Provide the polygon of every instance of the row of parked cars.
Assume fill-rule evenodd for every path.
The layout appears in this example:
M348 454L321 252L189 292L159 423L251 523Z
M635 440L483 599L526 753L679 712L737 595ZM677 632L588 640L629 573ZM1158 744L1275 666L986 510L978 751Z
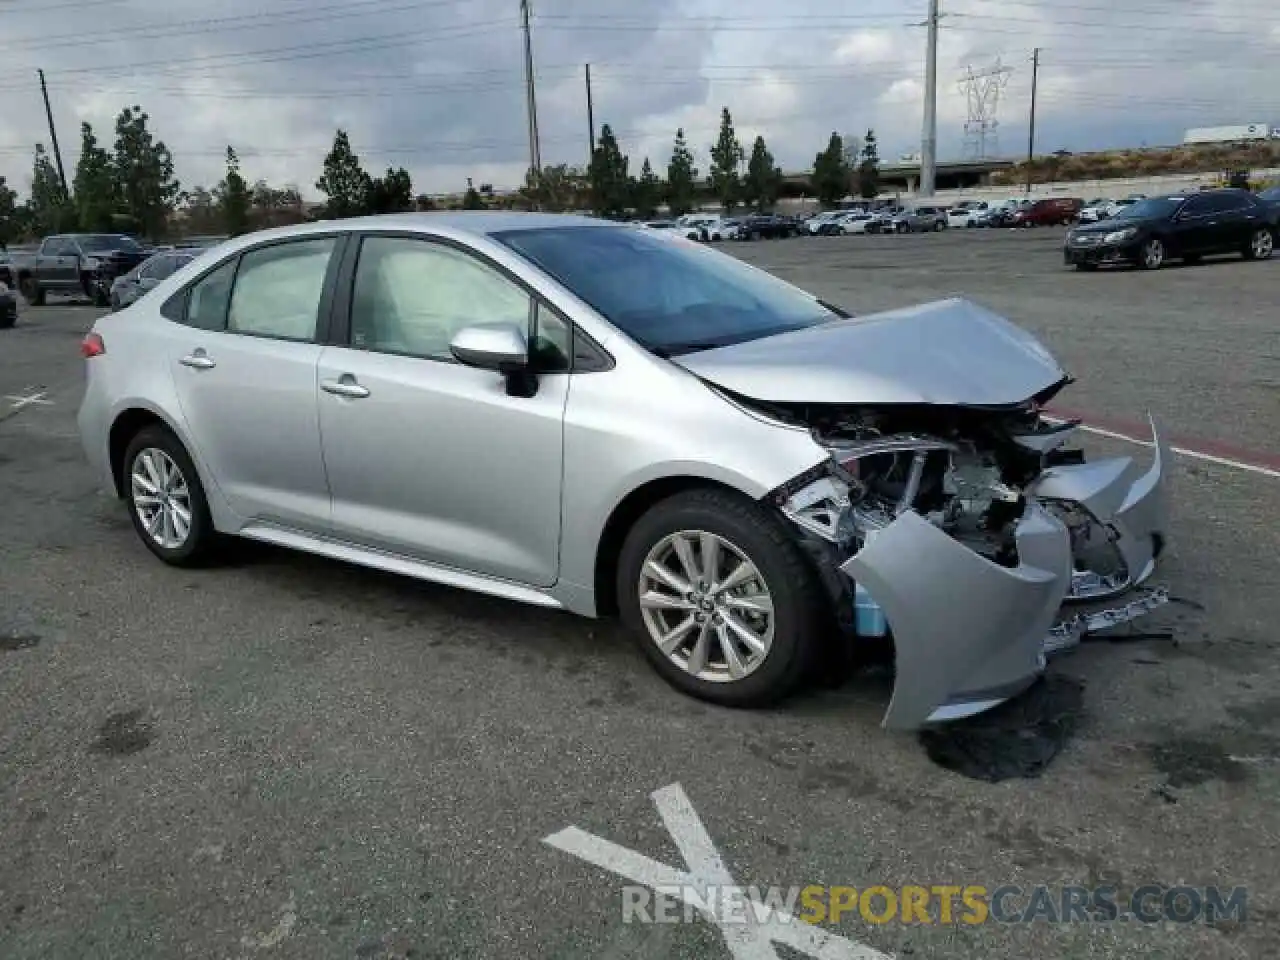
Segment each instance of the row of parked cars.
M200 252L225 240L225 236L193 237L171 246L152 246L126 234L61 234L45 237L36 248L3 253L0 260L0 326L11 326L16 321L16 290L31 306L43 306L49 293L86 296L98 306L110 306L117 309L127 305L191 260Z

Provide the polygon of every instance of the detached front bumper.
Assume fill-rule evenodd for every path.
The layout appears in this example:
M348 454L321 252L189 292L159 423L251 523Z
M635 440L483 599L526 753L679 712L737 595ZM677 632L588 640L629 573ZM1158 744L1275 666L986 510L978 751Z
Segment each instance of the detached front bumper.
M1138 590L1151 576L1168 537L1166 475L1170 454L1153 421L1154 462L1144 471L1129 457L1047 469L1028 491L1028 505L1016 529L1017 567L1000 566L984 558L913 511L905 512L868 540L840 569L866 590L883 611L892 631L896 663L895 687L882 726L902 731L983 712L1024 691L1044 672L1049 656L1073 647L1088 634L1133 620L1168 602L1163 590ZM1056 511L1062 506L1085 510L1112 539L1123 560L1124 575L1103 579L1075 571L1071 535ZM1112 601L1109 609L1074 613L1071 603Z

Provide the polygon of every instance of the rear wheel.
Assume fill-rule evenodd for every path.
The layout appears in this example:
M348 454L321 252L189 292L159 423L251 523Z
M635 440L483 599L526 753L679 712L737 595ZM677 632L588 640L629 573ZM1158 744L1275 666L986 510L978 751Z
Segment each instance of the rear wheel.
M186 567L203 564L212 557L218 540L198 473L183 445L171 431L161 425L143 428L129 443L123 460L122 485L135 530L149 550L166 563Z
M778 518L755 502L731 492L707 489L678 494L652 507L629 532L619 557L617 587L622 614L653 666L670 684L695 697L729 706L760 706L793 692L805 677L821 640L824 603L813 573L800 550Z
M1265 260L1270 258L1274 251L1275 239L1270 229L1263 228L1256 231L1252 237L1249 245L1244 252L1245 259L1256 260Z

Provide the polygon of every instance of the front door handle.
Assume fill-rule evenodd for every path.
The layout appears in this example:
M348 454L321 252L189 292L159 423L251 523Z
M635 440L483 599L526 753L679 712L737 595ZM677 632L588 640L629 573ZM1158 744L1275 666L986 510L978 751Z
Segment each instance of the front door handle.
M202 350L198 349L190 355L185 356L179 361L184 365L196 369L210 369L216 366L215 361L211 358Z
M322 381L321 388L328 393L338 396L355 399L368 397L370 393L369 389L361 385L350 375L345 375L338 380L330 380Z

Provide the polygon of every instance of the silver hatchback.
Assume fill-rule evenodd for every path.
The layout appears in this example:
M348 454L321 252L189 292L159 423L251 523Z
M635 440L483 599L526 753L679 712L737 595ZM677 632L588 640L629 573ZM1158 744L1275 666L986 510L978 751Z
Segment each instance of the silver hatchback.
M212 560L223 537L246 537L450 585L590 616L620 613L661 675L687 693L727 705L763 705L792 691L840 645L891 641L898 675L884 725L902 730L987 709L1034 683L1051 653L1164 602L1148 581L1166 539L1162 440L1148 469L1121 458L1089 463L1065 447L1073 426L1044 421L1038 411L1070 378L1032 336L974 304L955 299L861 319L734 258L669 233L567 215L471 213L400 215L309 224L243 236L197 257L133 305L99 319L82 344L89 377L78 420L86 452L106 488L126 502L140 540L164 562L187 566Z

